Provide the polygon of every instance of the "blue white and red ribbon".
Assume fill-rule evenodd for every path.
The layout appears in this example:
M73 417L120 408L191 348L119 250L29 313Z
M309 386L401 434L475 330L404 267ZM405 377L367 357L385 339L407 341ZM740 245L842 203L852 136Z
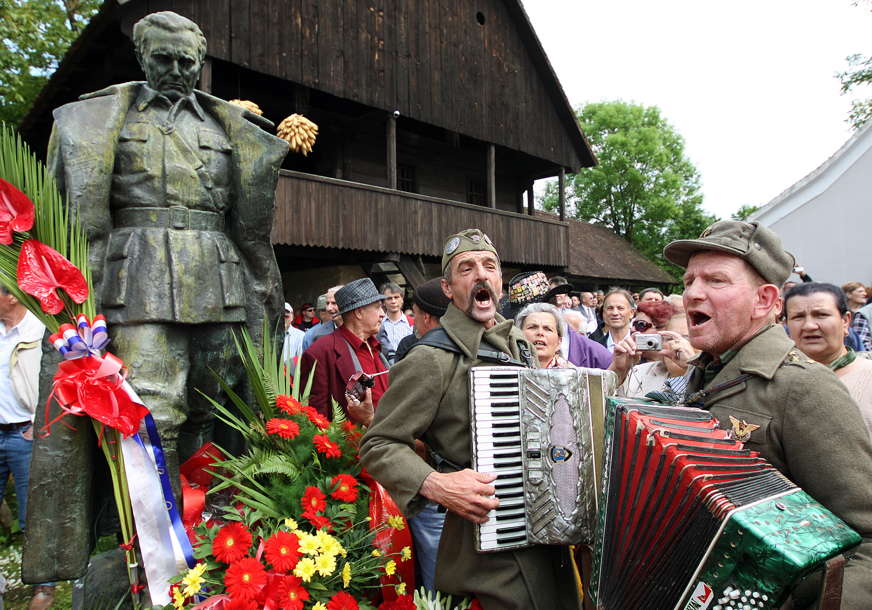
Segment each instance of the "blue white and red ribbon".
M101 357L101 352L109 342L107 327L104 316L98 314L91 322L84 314L78 314L76 321L76 325L68 324L61 325L57 333L52 334L48 339L67 361L87 356Z

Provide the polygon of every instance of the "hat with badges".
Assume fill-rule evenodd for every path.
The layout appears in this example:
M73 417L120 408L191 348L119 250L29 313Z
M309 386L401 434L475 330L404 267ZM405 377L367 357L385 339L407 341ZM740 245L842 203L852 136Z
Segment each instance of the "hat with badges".
M447 240L444 246L442 260L442 271L445 272L451 260L457 255L464 252L473 251L486 251L493 252L498 258L498 254L489 237L478 229L468 229L450 236Z
M677 240L670 243L664 248L664 255L667 260L682 267L686 267L692 255L701 251L716 251L734 255L746 261L763 277L766 282L780 286L790 275L795 264L794 256L784 250L780 239L774 231L755 222L723 220L709 226L698 239Z

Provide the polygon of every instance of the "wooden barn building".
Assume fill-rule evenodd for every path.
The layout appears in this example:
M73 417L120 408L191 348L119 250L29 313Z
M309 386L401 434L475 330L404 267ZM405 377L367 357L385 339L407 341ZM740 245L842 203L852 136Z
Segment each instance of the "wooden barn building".
M150 12L170 9L197 22L208 40L207 61L199 88L221 98L253 100L275 124L292 113L301 113L321 127L312 155L288 154L278 182L273 240L284 279L286 298L295 304L312 299L328 287L368 274L377 282L389 278L410 286L439 273L438 263L445 236L462 228L479 227L491 236L504 261L506 277L521 269L541 269L604 285L626 278L620 262L637 255L622 239L608 242L619 250L606 267L587 274L572 263L573 252L602 230L579 223L572 231L562 212L558 217L533 213L533 181L591 167L596 161L520 1L512 0L108 0L75 43L19 128L35 150L44 152L51 129L51 109L114 83L144 79L135 60L131 36L133 23ZM636 283L665 283L670 280L653 265L634 270Z

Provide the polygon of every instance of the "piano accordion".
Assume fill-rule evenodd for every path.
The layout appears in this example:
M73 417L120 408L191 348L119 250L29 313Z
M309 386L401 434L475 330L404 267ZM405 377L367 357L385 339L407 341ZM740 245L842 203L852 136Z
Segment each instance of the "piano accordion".
M717 420L705 410L662 406L642 401L609 398L605 426L605 466L602 472L603 503L597 527L591 592L599 609L660 609L709 610L779 608L797 580L823 565L826 560L861 542L858 534L777 471L772 465L731 438L731 432L717 428Z
M598 471L601 467L605 396L614 391L616 380L612 372L593 369L529 369L518 367L474 367L470 372L472 439L472 469L497 474L494 484L501 505L489 514L489 522L476 526L476 549L481 552L502 551L540 544L575 544L592 542L596 523Z

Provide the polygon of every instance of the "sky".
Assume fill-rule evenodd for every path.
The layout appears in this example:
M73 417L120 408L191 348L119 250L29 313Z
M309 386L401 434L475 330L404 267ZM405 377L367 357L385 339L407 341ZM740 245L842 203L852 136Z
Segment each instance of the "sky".
M851 0L738 0L715 2L708 0L523 0L524 6L572 106L617 99L661 108L663 116L685 139L687 155L701 173L705 209L724 218L745 204L763 205L824 162L853 134L846 121L852 97L841 95L836 73L847 68L846 56L856 53L872 54L872 16L869 6L853 6Z

